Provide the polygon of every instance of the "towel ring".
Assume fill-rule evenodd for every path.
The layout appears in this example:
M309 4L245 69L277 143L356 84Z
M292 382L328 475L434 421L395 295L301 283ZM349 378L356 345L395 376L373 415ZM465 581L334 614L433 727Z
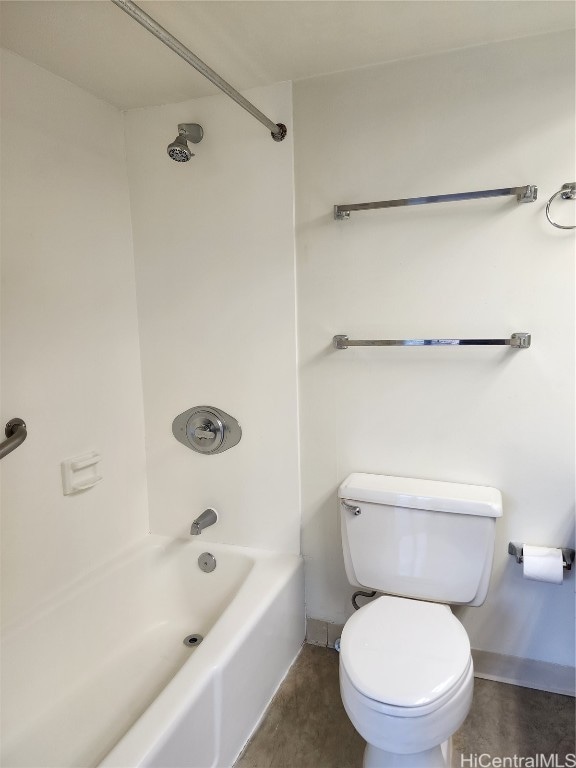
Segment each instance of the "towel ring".
M575 229L576 225L561 225L552 220L549 214L550 207L555 198L559 196L566 200L572 199L572 200L576 199L576 182L568 183L563 184L561 189L551 196L546 206L546 216L549 222L555 227L560 229L569 230Z

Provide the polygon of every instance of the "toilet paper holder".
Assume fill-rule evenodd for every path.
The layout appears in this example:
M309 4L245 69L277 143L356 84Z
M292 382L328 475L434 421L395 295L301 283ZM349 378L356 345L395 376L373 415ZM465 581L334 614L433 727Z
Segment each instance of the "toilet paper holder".
M519 564L523 562L523 544L521 543L509 542L508 547L508 553L516 557L516 562ZM575 550L570 548L561 548L564 569L571 570L571 566L575 558Z

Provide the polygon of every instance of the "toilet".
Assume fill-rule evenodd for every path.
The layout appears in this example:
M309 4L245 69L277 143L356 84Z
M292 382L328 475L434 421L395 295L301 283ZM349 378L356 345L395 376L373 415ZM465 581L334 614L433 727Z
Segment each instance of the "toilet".
M452 613L448 605L480 606L486 598L492 565L496 519L502 515L502 500L499 490L488 487L353 472L340 486L339 493L343 554L348 581L358 588L385 593L360 609L345 623L340 642L340 687L343 704L352 724L367 743L363 768L444 768L450 764L450 740L470 711L473 689L473 668L469 639L463 626Z

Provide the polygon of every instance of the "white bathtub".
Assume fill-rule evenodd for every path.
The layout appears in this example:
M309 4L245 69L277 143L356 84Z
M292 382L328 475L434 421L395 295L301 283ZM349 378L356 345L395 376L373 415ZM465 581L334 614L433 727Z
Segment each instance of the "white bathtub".
M134 766L204 768L231 767L305 638L302 564L300 557L211 544L200 537L188 540L149 536L138 545L61 593L6 631L2 639L2 767L51 768L130 768ZM218 567L211 573L201 572L196 559L204 550L215 555ZM183 639L194 632L206 637L196 649L184 646Z

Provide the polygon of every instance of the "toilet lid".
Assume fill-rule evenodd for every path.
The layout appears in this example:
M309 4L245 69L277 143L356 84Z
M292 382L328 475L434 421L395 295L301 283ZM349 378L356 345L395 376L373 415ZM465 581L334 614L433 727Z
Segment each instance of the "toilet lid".
M340 651L342 663L354 687L366 697L398 707L419 707L431 703L451 690L467 670L470 663L470 646L468 637L462 625L444 605L395 597L384 596L363 607L348 620L342 633Z

